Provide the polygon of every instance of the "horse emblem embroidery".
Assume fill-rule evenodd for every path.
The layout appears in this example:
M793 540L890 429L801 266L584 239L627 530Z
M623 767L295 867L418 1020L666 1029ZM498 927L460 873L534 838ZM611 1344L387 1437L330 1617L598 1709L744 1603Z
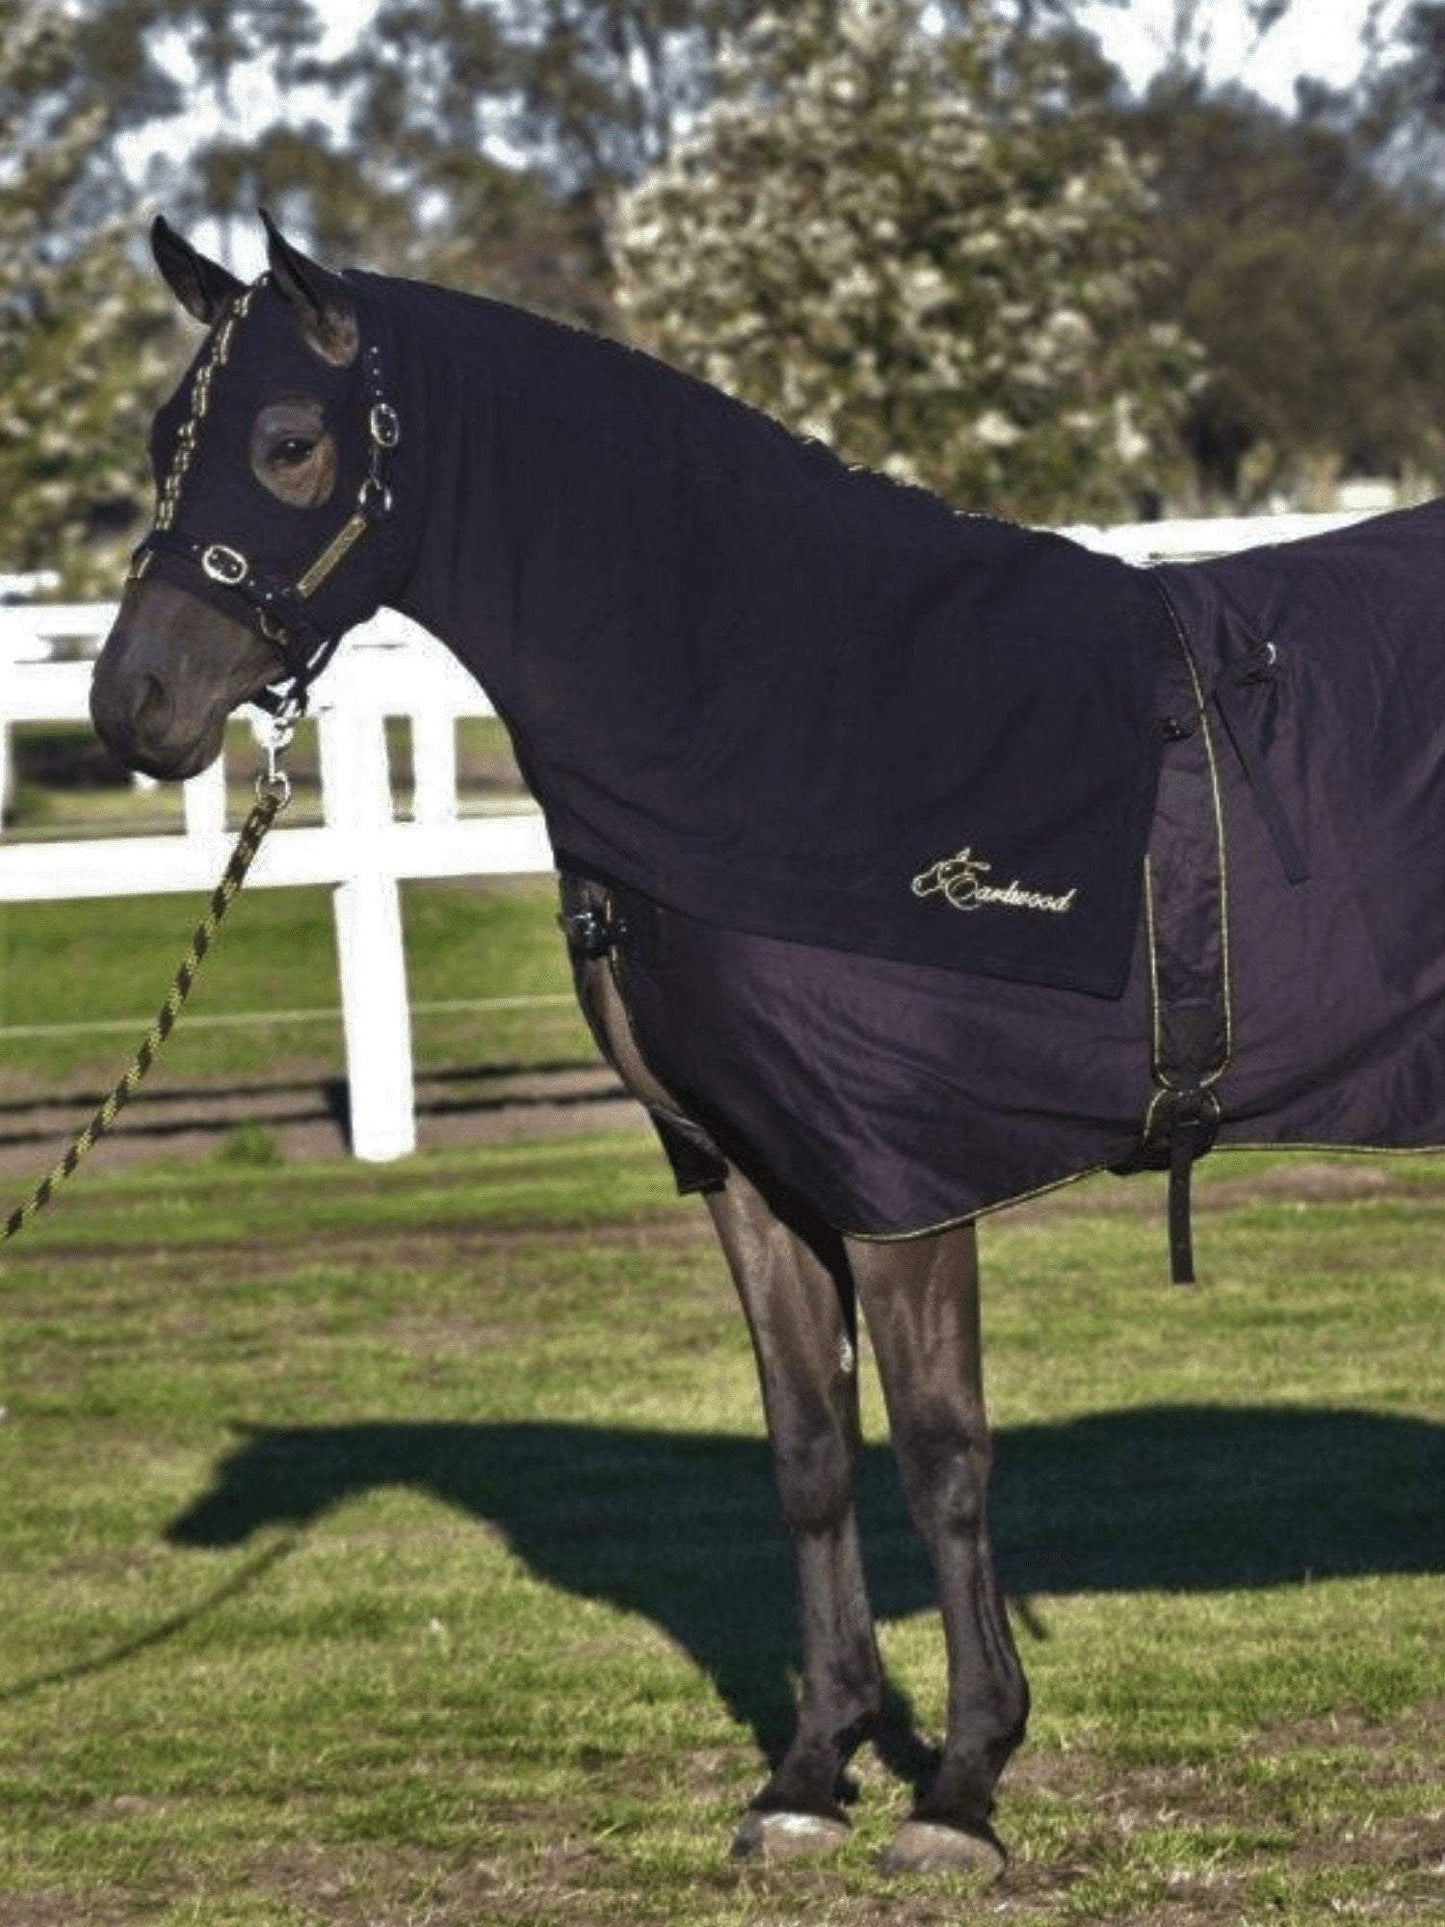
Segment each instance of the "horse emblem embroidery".
M912 880L912 893L921 898L940 894L951 907L967 913L990 905L1061 915L1071 912L1078 895L1077 885L1058 895L1025 887L1016 878L1004 886L984 881L993 866L966 846L954 855L940 860Z

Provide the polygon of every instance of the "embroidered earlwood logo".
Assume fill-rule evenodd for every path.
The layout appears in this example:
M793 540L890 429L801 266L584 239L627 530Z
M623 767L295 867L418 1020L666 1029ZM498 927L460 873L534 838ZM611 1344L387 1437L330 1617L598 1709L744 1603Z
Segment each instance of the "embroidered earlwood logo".
M1079 892L1076 886L1061 894L1052 894L1024 887L1017 878L1005 885L991 884L985 881L993 866L966 846L957 853L938 862L912 880L912 892L920 898L940 894L954 909L971 912L989 906L1019 909L1062 915L1071 912Z

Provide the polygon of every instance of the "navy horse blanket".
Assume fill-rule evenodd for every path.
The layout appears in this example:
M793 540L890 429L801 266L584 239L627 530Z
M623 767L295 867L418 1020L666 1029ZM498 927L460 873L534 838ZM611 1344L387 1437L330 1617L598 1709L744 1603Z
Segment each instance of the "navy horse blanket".
M1162 783L1148 848L1127 851L1153 885L1132 933L1128 976L1115 998L777 940L719 926L624 892L619 977L644 1056L723 1153L776 1175L842 1230L893 1237L943 1226L1131 1158L1160 1085L1161 976L1172 955L1185 1020L1192 990L1208 1016L1204 1069L1218 1107L1217 1143L1236 1146L1422 1148L1445 1140L1445 505L1438 502L1326 535L1207 562L1138 572L1174 630L1175 675L1145 684L1162 728ZM698 1184L708 1175L696 1159L679 1165Z
M397 605L442 637L491 693L544 813L567 893L602 893L617 979L647 1066L677 1102L663 1133L687 1184L712 1182L722 1156L792 1191L842 1230L890 1237L959 1221L1087 1172L1188 1144L1423 1146L1445 1142L1445 511L1439 502L1313 539L1195 565L1137 570L1068 541L973 515L862 472L707 386L632 351L494 303L355 274L365 329L403 380L397 501L411 568ZM427 515L429 492L455 512Z

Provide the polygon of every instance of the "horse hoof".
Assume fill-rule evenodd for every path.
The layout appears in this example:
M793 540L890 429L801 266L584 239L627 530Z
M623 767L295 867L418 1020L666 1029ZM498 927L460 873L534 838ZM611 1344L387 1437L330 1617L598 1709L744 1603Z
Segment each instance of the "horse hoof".
M883 1871L894 1874L973 1873L993 1882L1002 1872L1007 1861L1003 1848L988 1834L966 1832L961 1829L931 1821L911 1820L904 1823L880 1859Z
M747 1813L735 1834L732 1846L733 1857L770 1862L821 1855L836 1850L848 1837L850 1829L845 1822L801 1812L769 1811Z

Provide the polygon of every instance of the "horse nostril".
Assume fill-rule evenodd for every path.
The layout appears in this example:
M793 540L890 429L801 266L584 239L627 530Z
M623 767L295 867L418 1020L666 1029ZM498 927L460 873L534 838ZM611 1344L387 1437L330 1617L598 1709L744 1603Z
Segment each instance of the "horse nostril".
M142 736L163 734L171 718L172 705L163 685L155 675L143 672L135 677L127 702L130 723L133 730Z

